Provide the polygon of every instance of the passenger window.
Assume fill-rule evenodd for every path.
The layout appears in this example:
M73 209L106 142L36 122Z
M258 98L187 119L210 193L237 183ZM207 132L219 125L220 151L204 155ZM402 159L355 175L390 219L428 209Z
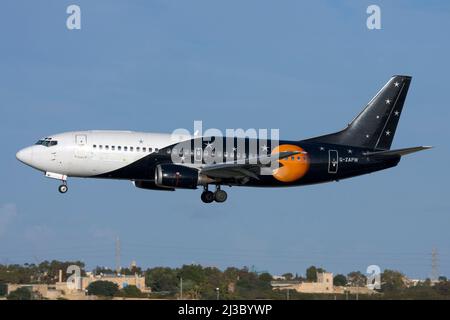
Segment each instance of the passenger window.
M131 153L134 149L134 147L130 147L130 148Z
M155 152L158 152L160 150L157 148L155 148Z
M119 146L117 147L118 151L121 151L121 146Z
M109 146L107 144L105 147L105 150L109 150Z
M148 152L152 152L152 148L150 146L148 150L150 151Z
M137 147L136 150L138 153L140 151L140 147Z
M124 149L124 151L127 151L128 149L129 148L125 146Z
M97 148L97 145L93 145L93 148Z
M145 152L146 152L146 147L143 147L142 151Z
M101 145L99 145L99 149L102 150L103 148L103 146Z
M111 148L113 152L115 150L115 146L113 146Z

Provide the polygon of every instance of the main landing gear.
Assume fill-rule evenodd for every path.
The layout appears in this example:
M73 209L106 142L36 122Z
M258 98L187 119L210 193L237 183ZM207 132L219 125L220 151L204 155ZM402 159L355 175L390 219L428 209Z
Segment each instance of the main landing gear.
M207 186L205 187L203 192L201 195L201 200L205 203L211 203L215 201L218 203L222 203L226 201L227 199L227 193L224 191L220 189L220 185L215 186L217 187L215 192L209 191Z

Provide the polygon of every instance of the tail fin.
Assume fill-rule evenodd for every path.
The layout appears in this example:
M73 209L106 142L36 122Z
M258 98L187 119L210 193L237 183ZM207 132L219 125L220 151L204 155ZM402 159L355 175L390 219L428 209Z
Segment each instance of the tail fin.
M305 140L303 141L330 143L385 150L389 150L391 146L409 87L411 80L410 76L397 75L392 77L372 99L365 108L344 130L330 134Z

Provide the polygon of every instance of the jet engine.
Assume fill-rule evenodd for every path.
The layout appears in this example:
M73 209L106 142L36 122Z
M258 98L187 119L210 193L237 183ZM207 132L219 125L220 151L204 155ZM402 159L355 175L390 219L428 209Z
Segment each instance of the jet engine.
M175 164L161 164L156 166L155 173L155 183L157 187L173 188L196 189L198 185L201 185L214 182L214 180L208 178L201 175L199 175L199 171L197 169Z

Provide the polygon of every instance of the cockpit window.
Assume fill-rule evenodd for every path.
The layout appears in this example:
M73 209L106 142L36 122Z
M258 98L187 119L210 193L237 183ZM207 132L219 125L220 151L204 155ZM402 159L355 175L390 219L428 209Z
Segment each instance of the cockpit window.
M40 141L36 142L36 145L41 145L46 147L50 147L55 146L58 144L58 141L49 139L44 139L42 140L38 140Z

